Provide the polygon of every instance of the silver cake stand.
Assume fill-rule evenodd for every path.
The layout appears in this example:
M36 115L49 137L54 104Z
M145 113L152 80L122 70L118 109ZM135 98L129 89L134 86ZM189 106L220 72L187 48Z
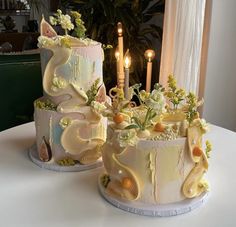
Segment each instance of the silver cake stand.
M138 201L129 201L119 200L116 198L112 197L108 194L106 192L104 187L101 182L102 176L105 174L101 174L99 178L98 183L99 190L102 196L110 203L116 207L125 211L137 214L139 215L157 217L167 217L174 216L186 213L191 211L203 205L207 199L209 194L208 192L202 194L199 197L191 199L186 199L180 202L175 203L171 203L163 205L149 205L142 203Z
M45 162L41 161L39 158L36 146L36 144L35 144L27 150L30 150L28 151L29 157L33 163L34 163L38 166L45 169L61 172L76 172L88 170L100 167L104 166L103 165L101 158L94 163L86 165L76 164L72 166L61 166L55 163Z

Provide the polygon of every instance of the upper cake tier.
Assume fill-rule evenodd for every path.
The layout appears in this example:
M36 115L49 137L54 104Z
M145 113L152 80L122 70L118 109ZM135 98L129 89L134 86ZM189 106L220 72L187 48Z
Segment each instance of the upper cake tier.
M59 36L51 26L43 19L41 23L41 34L38 40L40 45L38 46L42 48L41 55L41 59L43 79L43 84L44 96L46 97L56 104L58 104L66 100L80 97L89 90L96 80L99 80L99 85L101 85L103 81L102 65L103 59L103 51L100 43L87 38L85 39L76 38L68 35L63 36Z

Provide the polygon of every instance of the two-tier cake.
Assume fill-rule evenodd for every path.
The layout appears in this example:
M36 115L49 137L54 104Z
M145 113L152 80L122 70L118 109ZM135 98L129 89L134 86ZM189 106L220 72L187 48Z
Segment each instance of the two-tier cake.
M42 167L55 170L72 171L82 170L92 168L102 164L100 147L106 141L107 120L99 113L99 109L106 100L106 91L103 82L102 64L103 62L103 50L100 43L83 37L85 30L81 16L78 12L71 12L71 16L62 14L59 9L54 16L49 19L53 25L59 24L65 31L66 35L60 36L55 31L43 18L41 24L41 34L39 38L39 46L41 49L41 60L43 79L43 86L44 96L34 102L35 111L34 116L36 130L36 137L37 153L33 151L30 153L32 160ZM73 29L80 35L79 38L68 35L68 31ZM71 21L72 17L76 23L75 27Z

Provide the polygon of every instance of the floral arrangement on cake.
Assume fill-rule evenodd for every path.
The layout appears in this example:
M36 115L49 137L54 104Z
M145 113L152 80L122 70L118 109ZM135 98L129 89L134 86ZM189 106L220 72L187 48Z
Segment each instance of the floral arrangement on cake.
M123 147L125 143L133 145L136 137L148 140L172 140L180 137L187 136L187 129L194 125L198 126L203 134L208 131L208 126L205 120L200 118L197 109L199 106L203 104L203 100L198 100L197 96L190 92L186 94L185 90L177 87L176 81L173 75L169 75L168 80L168 86L165 90L160 84L156 83L153 90L150 93L144 90L140 90L142 84L136 84L129 88L129 94L128 99L125 99L123 90L116 87L110 90L109 94L112 99L112 104L105 103L107 108L105 111L106 116L110 117L114 129L121 129L120 138L120 142ZM134 99L138 100L137 102L131 101ZM208 147L209 149L209 141L207 141Z
M96 44L97 42L93 40L86 37L86 29L84 25L84 22L81 15L78 11L70 11L69 14L63 14L61 10L59 8L55 14L54 12L54 15L49 17L50 23L46 22L44 18L43 19L41 23L41 26L40 31L42 35L39 37L38 42L38 46L43 48L45 47L46 48L50 46L60 46L70 48L75 45L81 45L81 46L85 45L87 46L92 44ZM57 35L56 31L54 30L52 26L60 26L63 31L64 31L64 35ZM113 46L104 44L102 45L103 49L108 49L113 48L111 47Z

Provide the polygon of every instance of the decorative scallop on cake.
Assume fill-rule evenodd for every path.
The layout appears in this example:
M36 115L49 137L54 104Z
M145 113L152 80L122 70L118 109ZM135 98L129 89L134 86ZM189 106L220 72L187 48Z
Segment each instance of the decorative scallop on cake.
M201 103L194 94L190 93L186 95L184 90L177 88L175 80L173 76L169 76L169 86L166 90L156 83L154 90L150 93L140 89L140 85L135 85L129 89L129 100L123 98L123 89L114 88L110 93L114 99L112 105L107 105L108 109L105 112L110 118L112 122L108 127L108 134L106 143L102 146L102 156L106 172L100 176L99 183L99 187L102 194L109 202L118 207L127 211L144 215L153 216L172 216L190 211L203 203L207 196L208 184L203 178L204 173L208 170L208 161L211 145L209 141L206 141L206 147L204 152L202 145L202 136L207 132L207 125L204 119L200 119L197 108ZM140 103L137 105L130 99L136 95Z
M50 18L50 22L55 25L59 23L65 31L66 35L60 36L56 32L43 18L41 22L41 34L38 40L41 51L41 62L43 78L43 86L44 96L34 102L35 111L34 115L36 130L36 138L37 154L34 147L30 153L32 160L42 167L50 169L65 171L78 171L96 167L102 165L100 148L106 139L107 123L107 119L100 114L100 110L106 100L106 91L103 82L102 66L103 60L103 51L100 43L84 37L76 38L67 34L69 30L75 29L84 35L85 28L78 12L72 12L72 17L80 24L72 25L70 15L63 15L59 9L54 16Z

